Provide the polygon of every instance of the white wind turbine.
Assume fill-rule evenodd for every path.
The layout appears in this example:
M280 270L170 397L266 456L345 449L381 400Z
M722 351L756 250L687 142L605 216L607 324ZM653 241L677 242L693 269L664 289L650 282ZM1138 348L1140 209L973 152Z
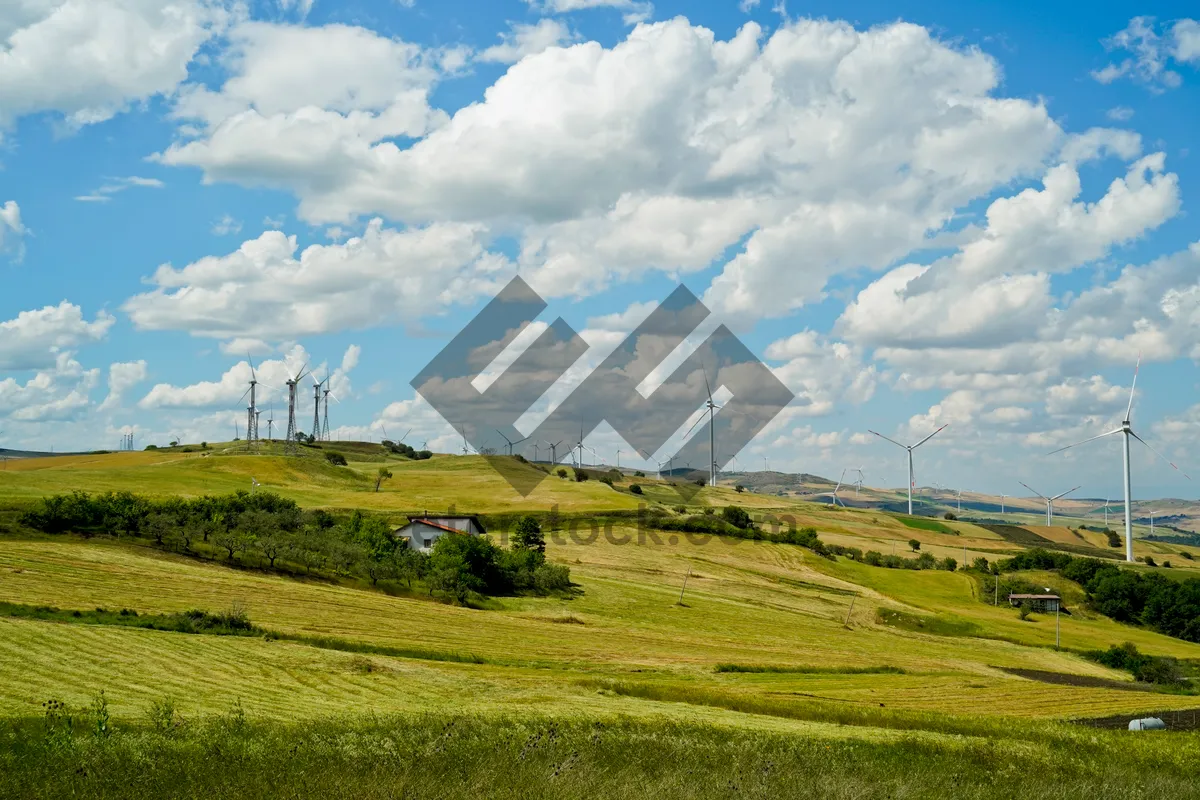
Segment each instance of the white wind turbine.
M1028 489L1046 502L1046 524L1048 527L1052 525L1053 515L1053 502L1077 490L1081 486L1077 486L1067 491L1052 497L1048 497L1038 492L1028 485L1021 482L1021 485Z
M1172 462L1153 448L1131 429L1131 414L1137 377L1140 366L1140 354L1137 361L1125 418L1122 422L1121 427L1055 450L1047 455L1052 455L1082 444L1115 434L1122 434L1123 450L1124 510L1126 549L1126 562L1134 563L1131 505L1130 444L1130 437L1135 438L1144 445L1155 455L1167 462L1174 469L1190 480L1189 476L1181 470Z
M857 473L858 477L854 482L856 499L858 497L859 493L865 482L865 477L862 467L852 469L852 472Z
M870 429L869 432L906 450L908 457L908 514L912 516L912 494L915 483L912 452L948 426L948 424L945 424L912 446L904 445L881 434Z

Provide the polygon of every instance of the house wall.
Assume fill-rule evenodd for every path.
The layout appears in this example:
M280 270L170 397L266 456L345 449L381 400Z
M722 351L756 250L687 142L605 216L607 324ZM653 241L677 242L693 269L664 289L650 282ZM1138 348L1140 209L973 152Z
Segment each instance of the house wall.
M426 552L430 550L437 539L444 535L454 535L436 527L417 522L413 522L398 531L397 535L405 538L408 543L409 548ZM424 543L425 539L429 542L428 547Z
M481 533L474 524L472 520L464 518L446 518L428 517L429 520L443 526L452 528L474 534Z

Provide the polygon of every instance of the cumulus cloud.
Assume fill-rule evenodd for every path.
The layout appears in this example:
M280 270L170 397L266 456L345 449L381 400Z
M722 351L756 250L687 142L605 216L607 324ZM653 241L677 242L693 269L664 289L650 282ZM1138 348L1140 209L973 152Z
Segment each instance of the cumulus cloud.
M21 260L23 253L23 245L21 239L28 232L21 220L21 214L19 206L15 201L9 200L0 206L0 251L7 250L15 251L17 261Z
M60 352L48 368L40 370L24 384L11 377L0 380L0 417L19 423L30 423L76 419L85 414L90 404L89 394L99 381L100 369L86 369L68 352Z
M681 18L636 28L611 49L592 41L543 51L515 63L484 95L449 118L428 108L428 90L437 78L429 52L355 29L321 28L300 35L256 26L234 34L233 75L218 92L189 87L177 110L198 132L160 155L166 163L200 167L208 180L287 187L299 196L299 215L313 223L339 223L372 212L411 224L453 221L483 225L487 234L518 230L522 271L540 293L577 295L650 270L702 270L745 241L704 299L713 308L730 313L781 314L820 296L826 279L839 271L885 267L925 243L928 233L941 229L960 206L1042 166L1063 135L1039 103L996 96L1000 71L990 56L940 42L919 26L901 23L860 31L843 22L791 20L768 37L752 22L726 42ZM295 77L281 87L280 67L300 52L307 54ZM361 86L357 92L318 90L326 84ZM410 146L395 137L417 137Z
M524 0L532 9L545 13L565 14L585 10L604 8L610 8L620 10L623 14L624 21L628 24L635 24L649 19L653 12L653 5L643 0Z
M91 323L86 320L80 307L64 300L58 306L46 306L40 309L20 312L15 319L0 322L0 369L18 370L45 369L55 364L62 351L104 338L115 319L106 312L100 311Z
M1107 84L1125 77L1144 85L1156 93L1178 87L1183 82L1180 73L1171 68L1173 60L1181 63L1200 62L1200 22L1183 18L1161 32L1153 17L1139 16L1131 19L1127 27L1103 42L1108 50L1128 54L1123 59L1109 63L1091 74L1097 81Z
M532 24L513 23L510 31L500 35L501 43L487 48L476 57L478 61L506 64L515 63L528 56L535 55L551 47L558 46L573 39L568 27L560 21L547 18Z
M511 277L511 268L503 257L485 250L479 226L451 223L399 231L385 227L380 219L369 223L363 235L339 244L313 245L300 252L295 237L269 230L228 255L209 257L177 269L165 264L149 279L156 288L128 299L122 307L140 330L185 330L200 336L278 341L337 330L352 329L422 317L459 303L466 303L500 288L499 279Z
M114 363L110 365L108 382L109 394L97 409L102 412L117 408L126 392L146 379L148 375L147 363L144 359L133 362L126 362Z
M163 188L166 184L159 179L136 176L107 179L107 182L87 194L76 196L75 201L99 203L109 202L113 196L130 188Z
M188 66L204 43L225 29L238 12L238 5L215 0L19 0L0 9L0 131L23 115L49 111L60 113L70 128L105 121L136 102L171 93L188 77Z

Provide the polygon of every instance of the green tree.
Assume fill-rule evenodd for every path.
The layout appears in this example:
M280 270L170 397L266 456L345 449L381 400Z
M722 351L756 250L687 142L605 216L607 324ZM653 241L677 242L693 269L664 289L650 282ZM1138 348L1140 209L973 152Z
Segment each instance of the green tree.
M918 540L914 538L909 540L908 544L913 552L917 552L921 549L921 544Z
M324 456L328 463L335 466L347 466L347 460L342 453L334 451L325 451Z
M536 518L526 515L517 522L514 532L514 547L544 554L546 548L545 539L540 525Z
M741 529L747 529L752 527L752 521L748 512L738 506L729 505L724 508L722 512L722 517L726 522L735 527Z
M375 492L378 493L381 485L384 480L393 478L393 476L390 470L386 467L380 467L377 471L376 475Z

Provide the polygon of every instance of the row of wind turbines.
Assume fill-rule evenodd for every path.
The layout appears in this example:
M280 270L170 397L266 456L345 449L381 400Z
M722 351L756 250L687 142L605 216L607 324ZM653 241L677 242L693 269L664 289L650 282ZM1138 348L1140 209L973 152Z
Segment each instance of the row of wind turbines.
M294 452L298 433L296 414L298 402L298 387L305 376L311 377L313 384L313 418L311 434L315 440L329 441L329 402L331 398L336 402L341 403L329 386L330 378L328 371L324 379L319 381L309 370L306 362L297 373L284 381L288 391L288 412L285 445L288 452ZM259 417L263 411L257 407L257 388L260 384L251 355L247 354L251 375L248 388L239 401L244 401L248 398L245 439L248 447L261 439L259 432ZM273 440L273 404L270 404L267 440ZM235 421L235 438L240 438L240 431Z
M1051 456L1105 437L1120 434L1122 438L1122 454L1124 501L1124 518L1126 562L1134 562L1131 501L1132 490L1130 460L1131 438L1136 440L1190 481L1190 476L1143 440L1132 428L1131 417L1137 378L1140 367L1140 354L1135 367L1127 409L1120 427L1051 451L1047 456ZM913 451L934 437L948 426L944 425L913 445L905 445L874 431L871 433L907 451L908 471L908 514L912 514L912 495L915 484L913 461ZM1054 496L1043 495L1021 481L1021 485L1033 492L1045 502L1047 526L1052 525L1054 502L1078 490L1078 486ZM1106 528L1108 521L1108 499L1104 507ZM1151 514L1151 525L1153 526L1153 514Z

